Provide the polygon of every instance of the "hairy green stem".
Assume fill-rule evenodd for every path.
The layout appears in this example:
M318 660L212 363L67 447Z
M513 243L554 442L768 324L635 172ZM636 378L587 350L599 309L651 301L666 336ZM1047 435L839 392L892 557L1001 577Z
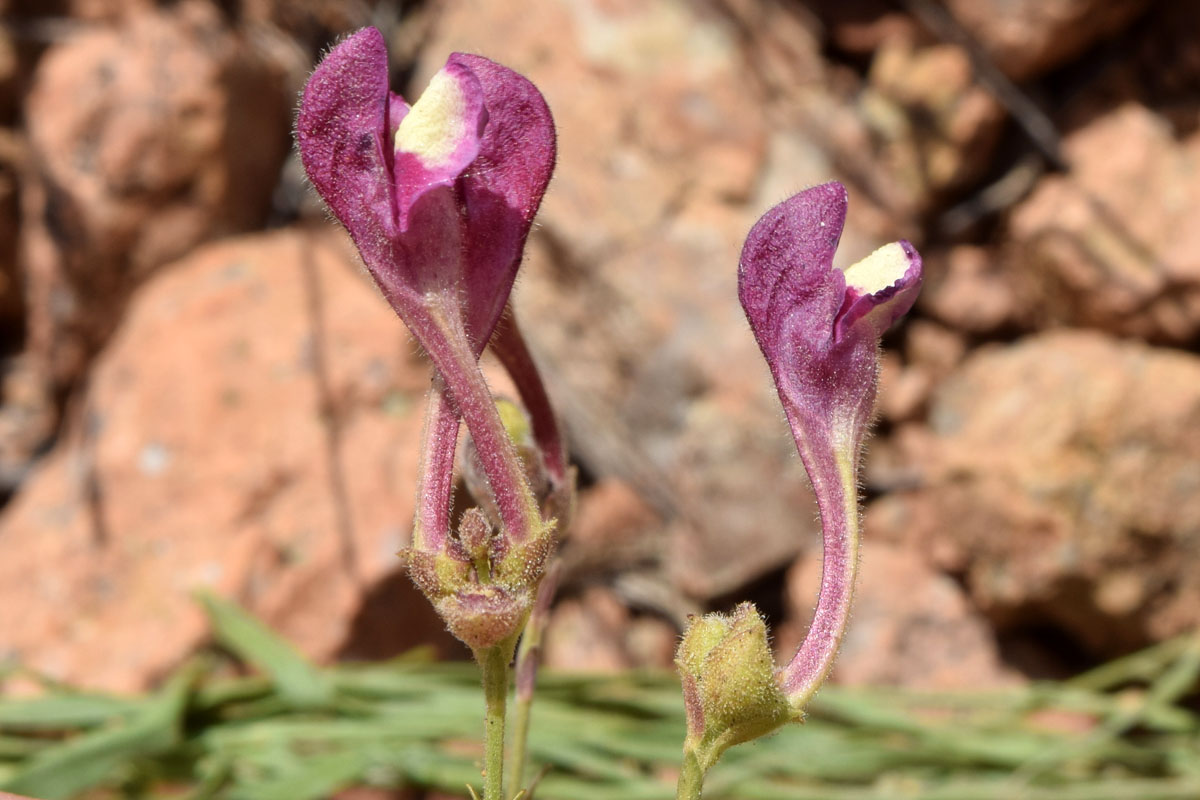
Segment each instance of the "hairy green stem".
M513 786L519 789L523 788L524 770L527 759L527 744L531 718L532 698L522 698L518 697L515 702L513 731L514 735L510 757L509 775Z
M693 748L685 746L684 754L677 786L676 800L700 800L701 796L705 771Z
M475 654L481 669L485 701L485 751L483 776L484 780L484 800L506 800L504 793L504 745L506 708L509 678L509 665L513 652L515 641L509 641Z

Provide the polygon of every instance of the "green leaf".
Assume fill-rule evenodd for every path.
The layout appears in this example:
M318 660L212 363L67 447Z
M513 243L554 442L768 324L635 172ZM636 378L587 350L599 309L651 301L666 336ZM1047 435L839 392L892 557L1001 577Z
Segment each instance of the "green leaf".
M164 753L179 744L182 734L181 718L186 708L190 693L204 666L202 662L194 661L179 671L159 694L143 702L142 707L113 726L82 734L37 753L26 766L3 784L5 790L49 800L67 798L106 780L122 765L132 760Z
M210 592L202 591L197 594L210 619L217 641L238 657L266 672L273 680L281 697L287 702L298 708L321 708L329 705L335 696L332 682L299 654L293 646L235 604Z

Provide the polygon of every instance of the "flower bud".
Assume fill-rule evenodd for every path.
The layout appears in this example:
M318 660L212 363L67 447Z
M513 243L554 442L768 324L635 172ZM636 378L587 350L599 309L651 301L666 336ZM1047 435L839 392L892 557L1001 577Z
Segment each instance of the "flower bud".
M463 552L463 556L478 567L488 564L490 545L493 534L492 524L484 513L478 508L473 507L465 511L459 523L458 530L458 536Z
M765 622L751 603L741 603L731 615L711 614L691 619L677 651L676 663L681 675L687 711L689 745L697 751L702 763L715 761L722 751L733 745L759 737L773 731L791 718L793 712L777 683Z

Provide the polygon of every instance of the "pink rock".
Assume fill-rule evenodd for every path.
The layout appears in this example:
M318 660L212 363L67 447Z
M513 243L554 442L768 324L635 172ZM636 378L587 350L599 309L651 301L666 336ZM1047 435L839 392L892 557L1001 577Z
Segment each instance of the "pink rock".
M949 577L936 571L916 551L892 544L867 540L863 547L860 579L854 600L852 621L831 675L834 682L851 685L890 685L929 689L975 688L1010 685L1017 681L1016 674L1002 664L996 642L985 619L971 605L958 585ZM789 570L787 580L788 622L777 638L777 649L783 659L790 656L810 619L820 581L820 560L804 557Z
M874 54L867 83L857 98L855 111L875 150L872 169L887 184L890 211L904 219L929 210L938 197L971 184L985 174L1003 128L1005 116L999 103L976 82L966 49L954 44L915 45L909 37L886 39Z
M546 630L544 644L545 664L550 668L569 671L600 672L636 668L666 669L672 664L677 637L676 627L655 616L633 616L613 590L600 586L589 586L580 595L565 598L553 611Z
M924 553L941 569L961 574L969 597L1001 630L1031 625L1061 631L1095 655L1113 655L1200 625L1200 569L1195 540L1200 520L1200 361L1192 354L1113 340L1097 333L1063 331L1030 337L1013 346L975 351L935 393L929 414L932 436L912 437L911 463L920 465L918 488L886 496L867 507L866 538L887 538Z
M289 98L277 69L228 28L211 4L186 0L167 10L130 11L118 27L95 26L52 46L39 62L25 107L36 178L26 207L25 252L31 310L30 343L59 385L72 382L114 326L130 290L156 268L213 236L256 227L264 221L280 165L288 149Z
M1019 293L1019 282L1014 280L1009 265L992 250L972 245L958 245L943 251L935 251L927 261L927 280L917 306L956 330L974 334L987 334L1017 326L1033 315L1022 305Z
M1093 44L1113 35L1129 24L1148 4L1147 0L946 0L947 7L962 26L979 41L1001 69L1011 77L1022 80L1034 77L1077 56Z
M422 401L429 377L397 319L355 264L349 245L329 226L315 232L294 230L213 244L171 267L142 288L91 377L84 419L41 464L0 520L5 556L0 562L0 627L5 654L75 685L125 690L146 687L205 640L207 628L190 592L203 586L237 600L315 659L362 650L354 641L354 626L371 616L370 600L399 570L395 553L409 538ZM415 592L399 593L412 604L390 606L391 626L400 631L428 630L432 610Z
M1193 223L1200 202L1200 133L1177 135L1168 120L1136 102L1128 102L1092 120L1066 138L1065 149L1073 171L1041 180L1035 192L1013 211L1010 234L1017 241L1006 262L1021 305L1042 320L1097 327L1116 333L1172 343L1191 343L1200 331L1200 227Z

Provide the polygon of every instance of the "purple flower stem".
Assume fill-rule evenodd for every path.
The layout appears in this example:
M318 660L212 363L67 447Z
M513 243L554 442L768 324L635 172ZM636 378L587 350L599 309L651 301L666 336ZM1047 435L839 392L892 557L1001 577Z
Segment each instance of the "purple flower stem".
M461 323L461 315L448 305L457 301L439 293L427 296L428 302L410 314L409 325L416 337L423 342L450 395L454 408L466 424L476 446L480 461L492 492L501 521L509 540L515 543L527 541L542 525L538 504L528 483L518 454L507 433L478 364L474 350ZM441 426L436 419L430 424Z
M523 404L530 416L535 441L541 453L548 475L555 486L561 486L567 479L567 454L564 436L538 369L510 306L494 333L490 346L510 376Z
M859 515L855 468L859 445L851 436L802 435L803 427L792 422L801 458L809 475L821 517L823 552L821 585L817 606L810 629L798 650L779 676L782 690L795 710L801 711L831 671L848 622L859 559ZM800 413L785 400L785 409L790 422Z
M451 525L450 510L453 488L453 469L460 421L440 376L435 376L428 398L426 417L422 433L417 491L417 512L411 545L414 549L429 552L443 552Z

